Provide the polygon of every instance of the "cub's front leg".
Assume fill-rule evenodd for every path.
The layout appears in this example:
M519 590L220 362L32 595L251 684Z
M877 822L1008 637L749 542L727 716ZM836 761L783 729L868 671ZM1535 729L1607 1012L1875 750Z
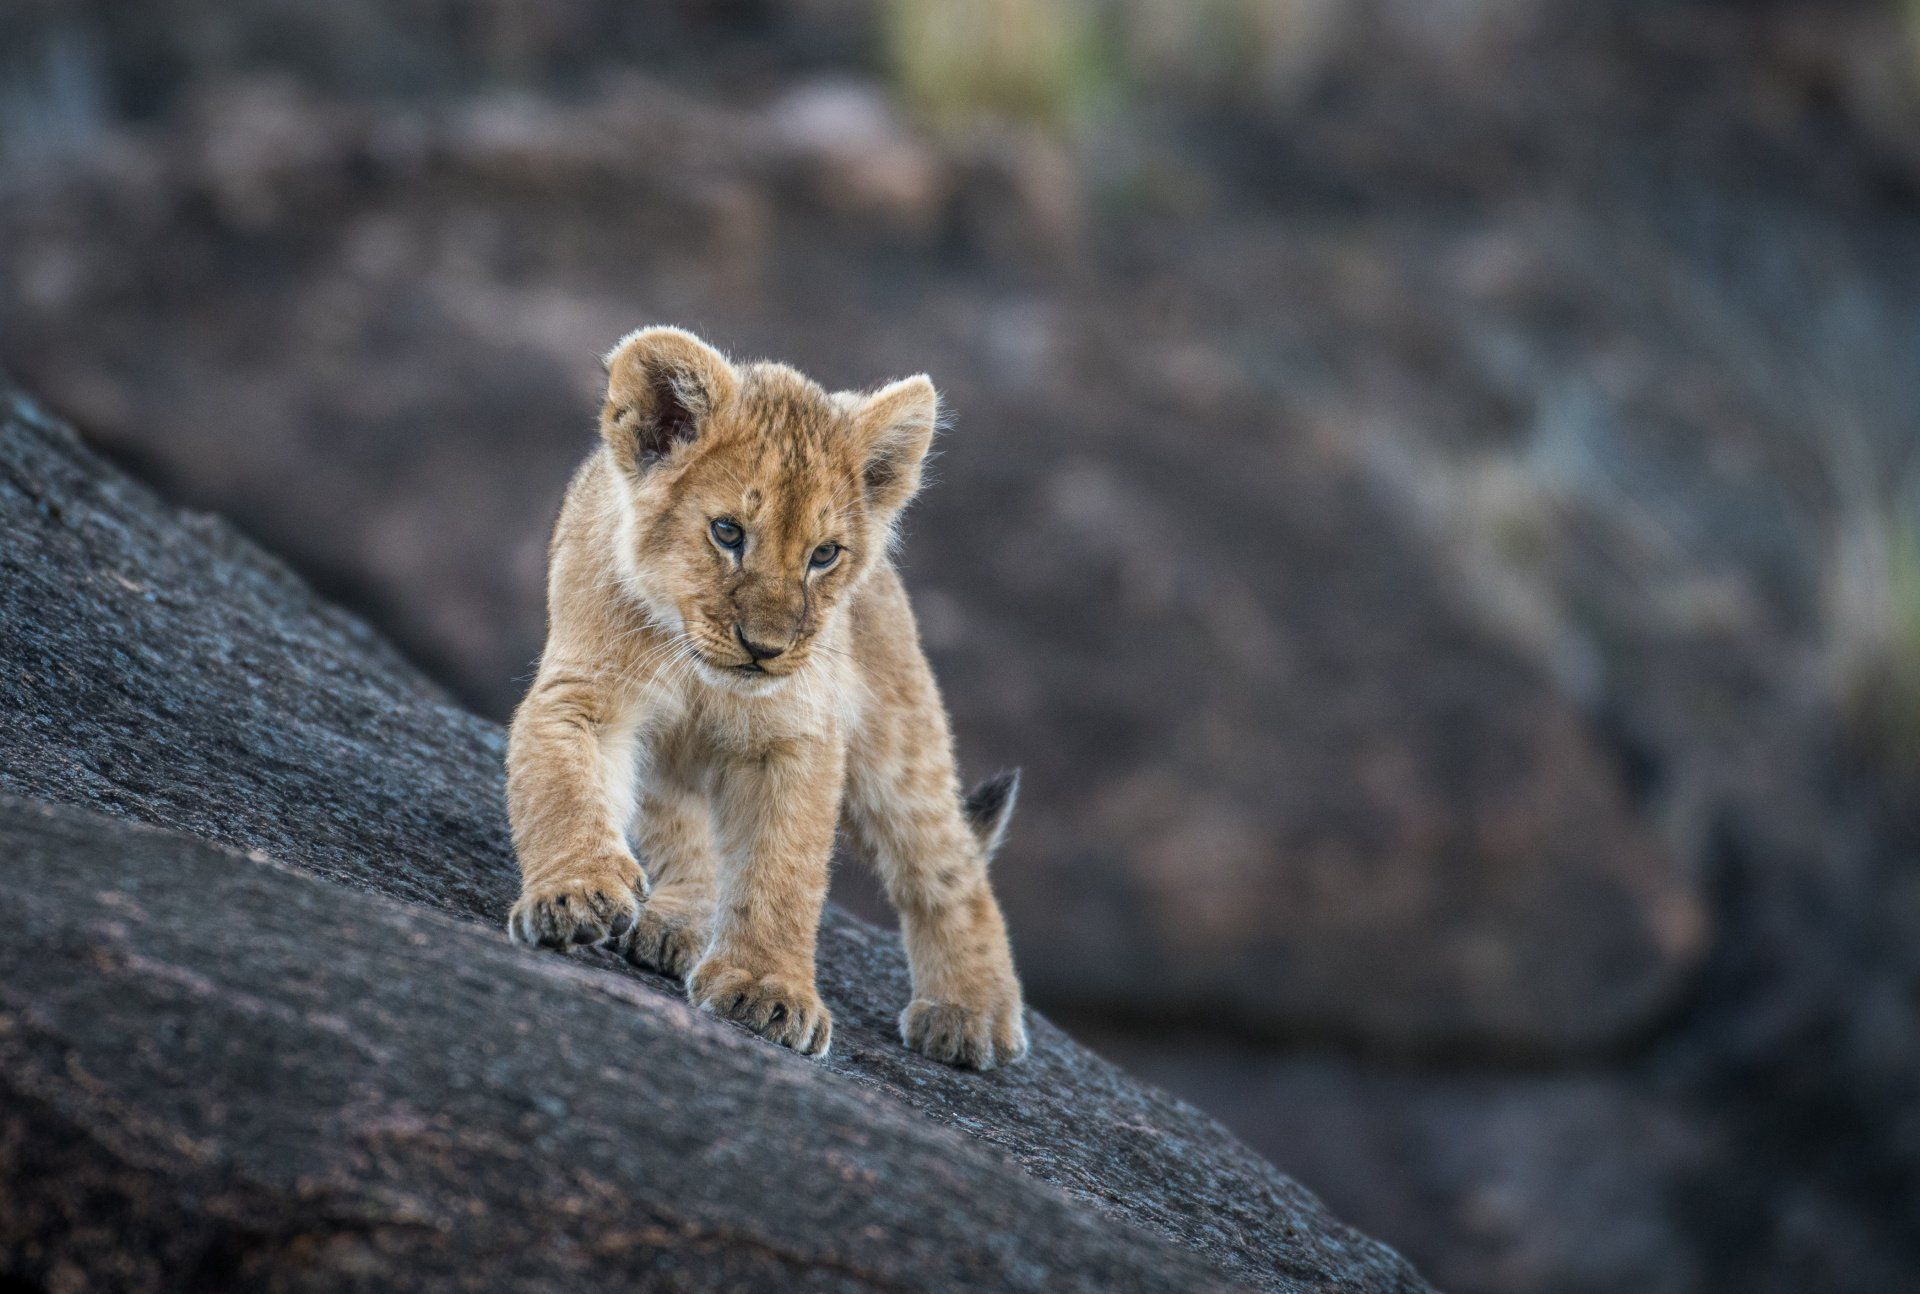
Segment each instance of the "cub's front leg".
M507 921L510 935L518 942L557 948L599 942L632 929L647 891L647 879L626 845L625 832L632 805L633 758L631 725L620 712L619 697L593 674L544 667L510 726L508 761L508 808L524 888Z
M743 1025L762 1036L808 1055L824 1055L830 1045L831 1019L815 988L815 954L844 769L844 746L837 737L776 740L730 760L720 772L714 807L721 856L709 946L688 977L688 995L696 1005Z

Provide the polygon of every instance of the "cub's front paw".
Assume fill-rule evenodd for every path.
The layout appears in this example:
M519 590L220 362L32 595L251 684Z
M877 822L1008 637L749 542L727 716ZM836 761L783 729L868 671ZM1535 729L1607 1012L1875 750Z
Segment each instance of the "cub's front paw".
M915 998L902 1013L900 1020L902 1040L910 1048L936 1060L963 1067L985 1070L1017 1061L1027 1053L1028 1043L1018 989L1002 989L980 994L976 1002L944 1001Z
M648 888L644 873L631 861L619 860L624 866L610 863L526 888L510 912L507 931L515 942L552 948L595 943L626 933L636 922Z
M774 975L758 975L736 966L709 959L696 966L687 980L689 997L699 1008L733 1021L774 1042L810 1056L825 1056L830 1046L831 1017L811 983Z

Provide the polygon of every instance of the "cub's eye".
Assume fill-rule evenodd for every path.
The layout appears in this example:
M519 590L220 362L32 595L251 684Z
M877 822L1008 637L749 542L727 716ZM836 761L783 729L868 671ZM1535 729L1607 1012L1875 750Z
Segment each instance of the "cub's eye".
M838 559L843 548L836 542L828 541L816 546L810 557L810 566L815 569L824 569L833 565Z
M710 531L714 541L724 548L736 551L744 542L744 530L734 521L722 518L712 521Z

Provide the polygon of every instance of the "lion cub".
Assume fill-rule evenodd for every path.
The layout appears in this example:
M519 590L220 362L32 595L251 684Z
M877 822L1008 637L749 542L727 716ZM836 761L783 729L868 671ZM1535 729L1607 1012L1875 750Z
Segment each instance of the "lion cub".
M610 353L600 446L571 482L551 546L548 639L534 684L513 718L508 757L509 809L524 887L508 921L514 939L555 948L610 939L633 961L683 979L694 1003L807 1055L827 1052L832 1021L815 988L815 947L836 828L875 866L901 916L914 993L899 1022L906 1044L939 1060L985 1069L1025 1054L1021 992L987 870L1013 805L1018 779L998 777L962 801L946 715L888 546L899 515L917 489L936 422L936 391L923 375L866 394L828 393L793 369L767 362L737 366L688 332L656 327L629 335Z

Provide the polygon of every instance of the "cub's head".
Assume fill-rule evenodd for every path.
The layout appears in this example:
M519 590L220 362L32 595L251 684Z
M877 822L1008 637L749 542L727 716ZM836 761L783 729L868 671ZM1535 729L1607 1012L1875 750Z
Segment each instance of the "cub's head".
M628 583L660 624L681 634L685 655L710 680L753 692L804 667L852 589L883 555L898 516L916 490L936 423L937 395L926 376L909 377L869 394L829 393L789 367L764 363L737 365L692 335L674 328L650 328L627 336L607 358L609 381L600 429L612 457L620 515L616 556Z

